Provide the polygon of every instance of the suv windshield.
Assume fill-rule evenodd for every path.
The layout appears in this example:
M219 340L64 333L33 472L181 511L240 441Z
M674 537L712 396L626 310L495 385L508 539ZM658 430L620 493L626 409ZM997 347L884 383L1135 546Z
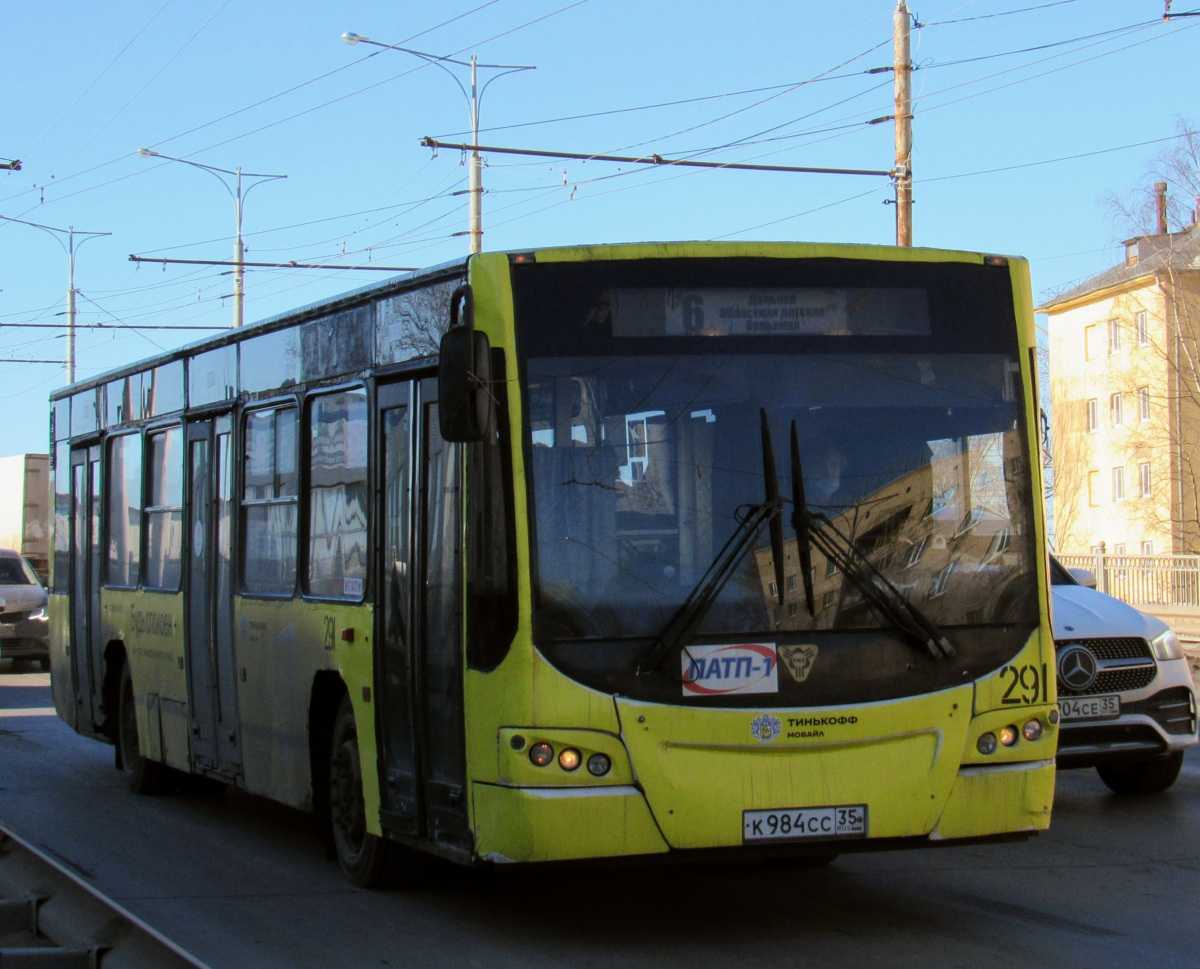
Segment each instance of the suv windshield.
M535 632L539 641L653 637L679 608L749 508L764 499L759 410L765 411L775 442L787 442L792 421L798 428L807 504L849 537L884 576L939 626L1036 623L1032 522L1015 328L1008 277L976 266L889 266L829 261L798 263L722 262L707 270L693 262L537 266L518 272L518 321L527 390L527 472L536 525ZM701 635L876 629L889 625L831 563L813 552L814 614L807 609L794 534L784 542L784 589L777 589L771 546L764 532L738 564L696 632ZM792 493L785 463L778 476L781 494Z
M0 585L25 585L38 584L37 576L23 559L5 556L0 558Z

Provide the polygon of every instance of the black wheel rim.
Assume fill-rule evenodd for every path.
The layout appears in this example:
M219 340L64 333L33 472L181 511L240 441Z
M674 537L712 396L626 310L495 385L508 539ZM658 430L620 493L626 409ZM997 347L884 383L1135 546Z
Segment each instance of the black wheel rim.
M332 825L339 856L348 864L353 865L362 857L366 839L365 808L363 800L357 747L353 740L346 740L335 752L330 769L330 805Z

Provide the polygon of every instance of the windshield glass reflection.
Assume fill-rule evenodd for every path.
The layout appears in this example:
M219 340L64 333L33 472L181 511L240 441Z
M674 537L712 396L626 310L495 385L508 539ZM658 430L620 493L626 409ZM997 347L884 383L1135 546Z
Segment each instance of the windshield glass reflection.
M758 411L765 408L776 442L786 441L791 420L798 426L808 504L853 540L889 580L940 626L1036 620L1027 459L1019 424L1017 359L1002 353L888 354L698 353L693 352L533 357L527 361L530 474L535 509L539 632L546 639L653 637L679 607L751 505L763 501ZM766 530L738 565L698 633L877 628L885 624L855 587L813 550L814 613L807 611L795 539L787 530L781 603ZM791 493L786 462L780 469L780 492Z

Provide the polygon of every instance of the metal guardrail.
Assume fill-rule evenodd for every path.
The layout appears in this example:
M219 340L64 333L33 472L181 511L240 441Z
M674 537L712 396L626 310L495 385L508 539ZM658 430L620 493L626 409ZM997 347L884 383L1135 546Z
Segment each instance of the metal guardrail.
M209 969L206 965L54 859L0 825L0 966L4 969Z
M1056 553L1056 558L1065 566L1087 569L1096 575L1096 589L1135 605L1200 607L1200 555L1118 555L1106 553Z

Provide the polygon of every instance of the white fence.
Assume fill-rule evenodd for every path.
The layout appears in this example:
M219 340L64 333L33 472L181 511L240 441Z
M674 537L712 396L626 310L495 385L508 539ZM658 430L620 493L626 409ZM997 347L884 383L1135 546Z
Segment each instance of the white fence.
M1200 607L1200 555L1115 555L1110 553L1056 554L1056 558L1065 566L1088 569L1096 575L1096 588L1124 601L1137 605L1182 606Z

